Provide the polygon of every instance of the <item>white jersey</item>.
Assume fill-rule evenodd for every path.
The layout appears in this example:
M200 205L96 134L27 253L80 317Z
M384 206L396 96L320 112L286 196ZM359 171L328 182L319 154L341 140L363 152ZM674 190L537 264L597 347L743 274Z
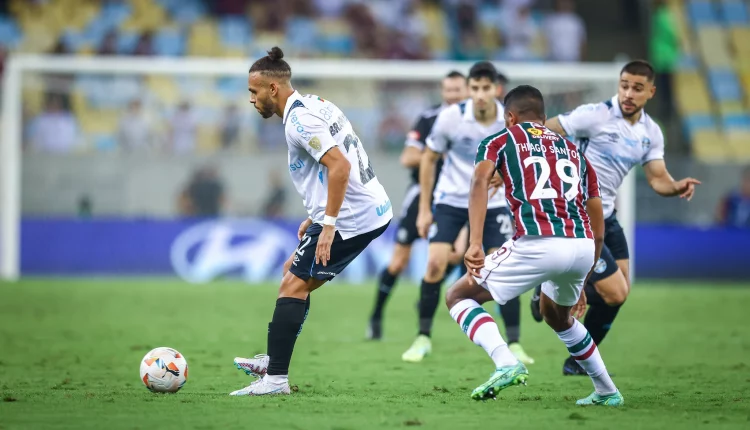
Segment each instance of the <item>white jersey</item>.
M336 229L344 240L378 229L392 219L391 203L383 187L378 181L362 143L354 132L347 118L340 109L330 102L313 95L301 95L296 91L287 99L283 120L288 148L289 171L296 189L303 199L306 210L314 223L322 224L327 202L327 168L319 162L322 156L333 147L337 146L352 165L345 195L336 224Z
M654 160L664 159L664 139L660 127L643 111L637 124L630 124L623 116L616 95L613 98L602 103L581 105L571 112L558 116L560 123L568 135L575 137L576 142L596 171L601 189L604 216L609 217L614 211L617 191L624 178L633 167L639 164L643 165Z
M432 150L439 153L446 153L446 157L439 176L434 194L434 203L447 205L459 208L468 208L469 202L470 186L474 171L477 149L482 140L488 136L500 132L505 126L503 117L504 109L500 103L496 101L497 111L497 120L486 128L475 119L473 111L473 103L470 99L450 106L441 111L437 118L430 134L427 139L427 146ZM492 209L507 206L504 189L500 189L488 202L488 209Z

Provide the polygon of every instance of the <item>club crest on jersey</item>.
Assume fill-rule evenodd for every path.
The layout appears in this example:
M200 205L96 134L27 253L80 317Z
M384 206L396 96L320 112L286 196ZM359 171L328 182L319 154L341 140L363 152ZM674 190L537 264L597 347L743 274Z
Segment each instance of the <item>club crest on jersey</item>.
M310 139L308 143L310 147L316 150L320 150L322 146L321 145L320 139L316 136Z
M642 148L643 150L647 150L650 146L650 140L648 137L644 137L641 142Z

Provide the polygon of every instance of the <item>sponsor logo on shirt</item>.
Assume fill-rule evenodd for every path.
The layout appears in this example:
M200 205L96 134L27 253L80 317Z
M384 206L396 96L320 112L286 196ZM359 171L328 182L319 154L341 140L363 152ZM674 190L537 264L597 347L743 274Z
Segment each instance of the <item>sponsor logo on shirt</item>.
M329 126L329 131L332 137L339 133L343 128L348 121L348 119L343 114L338 117L338 118L335 123L331 124L330 128Z
M289 168L290 172L294 172L300 169L305 166L304 160L298 159L297 160L289 165Z
M556 134L549 130L544 129L540 129L533 127L525 130L535 138L551 140L555 141L560 139Z
M392 205L390 200L388 200L383 204L381 205L376 208L376 212L379 217L384 215L391 209Z
M304 127L300 122L295 112L290 113L290 120L292 124L303 139L307 139L311 137L311 133L308 131L306 131Z

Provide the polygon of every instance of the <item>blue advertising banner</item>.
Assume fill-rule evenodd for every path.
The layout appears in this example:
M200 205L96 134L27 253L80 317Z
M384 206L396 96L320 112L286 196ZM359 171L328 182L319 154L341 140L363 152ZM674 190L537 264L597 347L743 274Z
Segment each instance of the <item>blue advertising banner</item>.
M21 242L21 270L23 275L50 275L73 276L102 275L176 275L190 283L202 283L224 277L236 277L249 282L275 281L280 278L283 264L298 244L296 236L298 224L294 222L253 219L181 220L127 219L44 219L26 218L22 221ZM636 232L636 271L638 278L699 279L750 279L750 230L706 229L676 226L639 225ZM388 262L391 254L395 228L391 227L386 233L371 244L337 279L350 283L363 282L375 276ZM426 245L420 240L415 246L406 276L416 282L420 280L426 264Z

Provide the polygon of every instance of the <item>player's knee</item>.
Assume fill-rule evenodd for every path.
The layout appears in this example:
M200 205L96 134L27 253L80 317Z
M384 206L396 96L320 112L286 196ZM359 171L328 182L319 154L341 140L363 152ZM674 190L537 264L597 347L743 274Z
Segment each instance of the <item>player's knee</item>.
M429 282L437 282L441 280L444 276L446 268L447 263L445 259L439 258L429 258L425 275L425 279Z
M619 288L606 295L602 295L602 298L607 305L612 306L618 306L622 305L626 301L628 294L629 289L626 284L620 288Z
M307 282L301 279L288 271L283 278L279 290L279 297L289 297L305 299L309 293L310 289Z
M388 271L393 275L397 275L403 272L408 264L408 258L403 258L399 256L394 256L390 263L388 267Z

